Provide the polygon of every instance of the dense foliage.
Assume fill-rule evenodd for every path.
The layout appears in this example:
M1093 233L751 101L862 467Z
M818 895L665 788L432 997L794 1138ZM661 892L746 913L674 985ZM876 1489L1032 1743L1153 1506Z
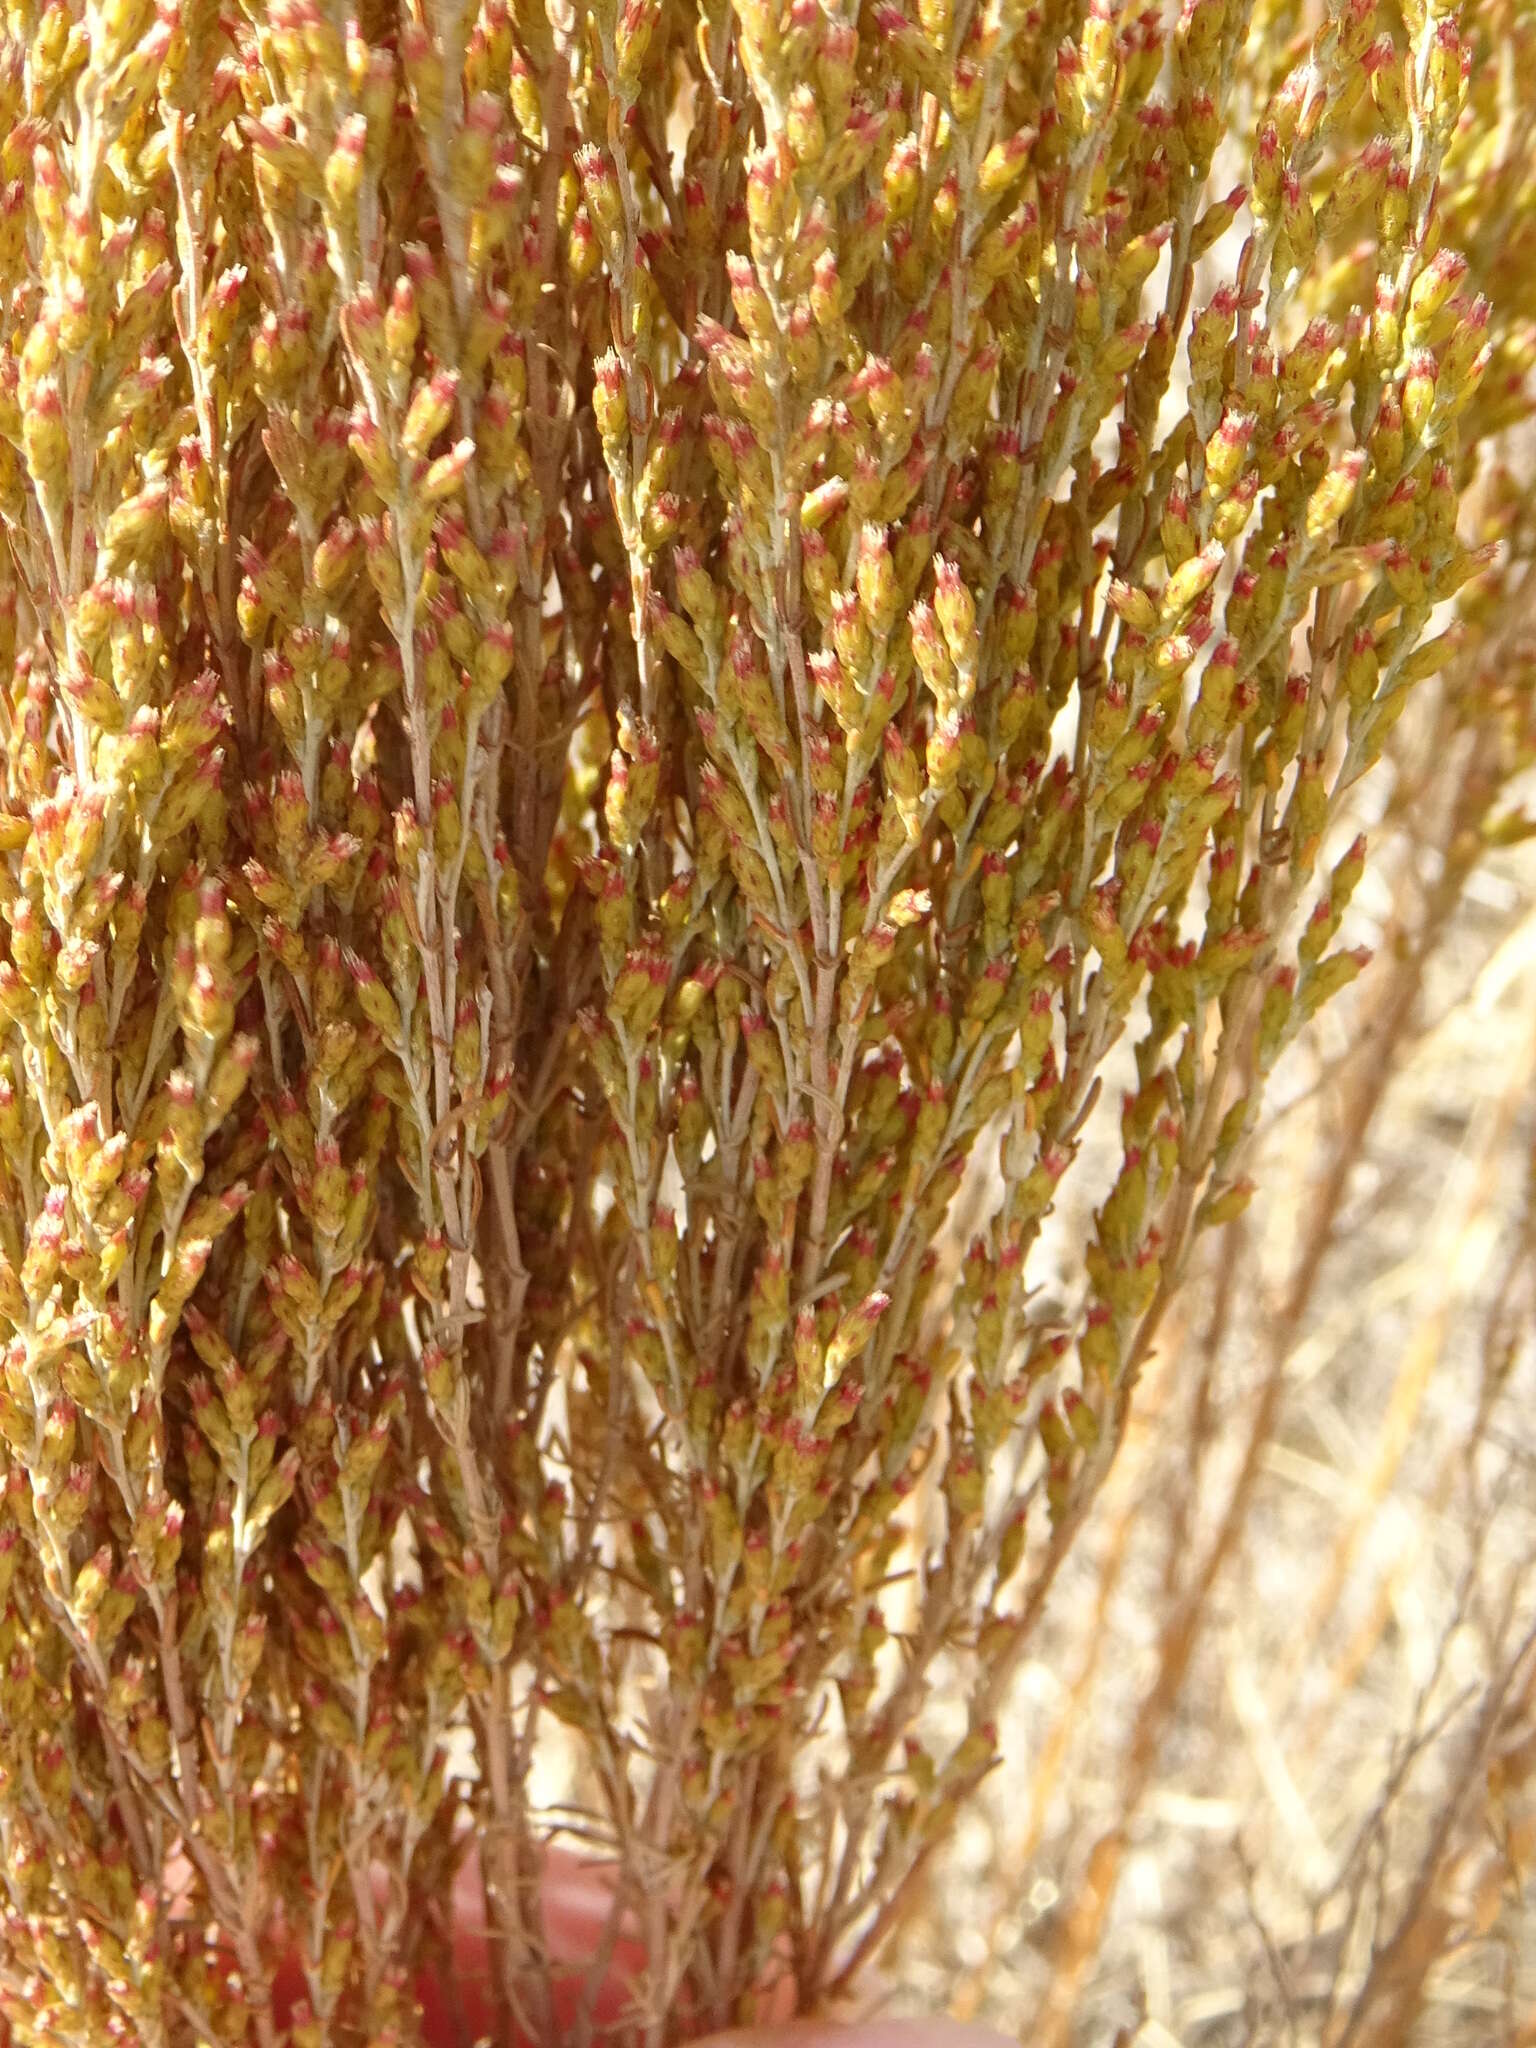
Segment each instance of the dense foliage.
M556 2030L537 1880L557 1836L613 1861L612 1944L642 1955L622 2028L649 2045L746 2013L778 1973L817 2006L876 1948L995 1746L993 1711L1108 1463L1194 1234L1237 1213L1265 1076L1294 1034L1363 964L1339 932L1366 853L1330 829L1415 687L1499 605L1497 542L1517 506L1480 481L1529 406L1531 162L1511 118L1532 77L1529 26L1512 5L1152 6L645 0L567 9L556 0L273 0L12 0L0 22L0 624L5 752L0 821L0 1585L0 2001L20 2041L44 2045L411 2041L411 1987L473 1820L506 2021ZM1030 1257L1103 1085L1123 1091L1123 1151L1064 1299L1038 1300ZM969 1670L970 1724L937 1732L923 1715L937 1672ZM997 1173L959 1266L939 1254L963 1193ZM292 1949L303 1993L273 2004L278 1957ZM559 1765L569 1806L532 1792Z

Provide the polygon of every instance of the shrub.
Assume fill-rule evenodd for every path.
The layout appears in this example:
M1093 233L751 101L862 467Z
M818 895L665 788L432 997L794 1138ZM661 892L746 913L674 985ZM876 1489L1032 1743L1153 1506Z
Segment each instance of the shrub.
M498 2010L534 2038L593 2032L595 1984L621 1936L642 1956L620 2031L647 2047L751 2011L778 1974L825 2007L888 1934L958 1804L996 1760L995 1709L1123 1433L1132 1393L1200 1230L1237 1213L1266 1073L1362 958L1339 934L1365 855L1335 829L1343 804L1496 567L1457 509L1527 402L1529 286L1507 244L1529 216L1529 160L1489 149L1523 42L1493 0L1477 16L1352 0L1304 26L1287 7L1193 0L1178 17L1062 5L672 6L205 4L17 5L2 30L5 341L0 373L6 704L0 1086L5 1605L0 1683L5 2012L26 2043L410 2040L412 1983L472 1827L494 1928ZM561 2007L535 1895L542 1858L567 1838L613 1863L614 1911L575 2013ZM1125 1086L1118 1159L1058 1310L1033 1295L1030 1257L1106 1081ZM957 1270L937 1252L964 1186L998 1173ZM958 1663L969 1717L936 1729L932 1686ZM304 1977L296 2009L270 1996L285 1944Z

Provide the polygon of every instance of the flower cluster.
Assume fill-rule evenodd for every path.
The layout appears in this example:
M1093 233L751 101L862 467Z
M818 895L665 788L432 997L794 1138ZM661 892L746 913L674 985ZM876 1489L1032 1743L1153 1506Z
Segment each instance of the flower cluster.
M1457 510L1530 403L1532 161L1492 147L1536 54L1506 1L1342 0L1305 21L1281 0L1117 9L1106 0L625 1L11 0L0 24L0 624L4 751L0 833L0 2010L39 2045L411 2041L411 1981L473 1821L506 2021L548 2038L560 1990L537 1903L540 1859L568 1828L615 1863L613 1918L566 2029L582 2042L619 1933L643 1955L620 2029L648 2047L751 2010L779 1973L821 2004L884 1938L961 1799L995 1760L994 1706L1101 1479L1194 1234L1237 1212L1265 1074L1361 961L1339 933L1365 854L1330 827L1468 608L1505 599L1489 549ZM1038 1305L1030 1258L1110 1065L1127 1075L1120 1162L1058 1312ZM940 1740L923 1721L937 1672L970 1669L971 1722ZM956 1272L937 1255L964 1182L997 1182ZM535 1805L530 1774L559 1731L581 1817Z

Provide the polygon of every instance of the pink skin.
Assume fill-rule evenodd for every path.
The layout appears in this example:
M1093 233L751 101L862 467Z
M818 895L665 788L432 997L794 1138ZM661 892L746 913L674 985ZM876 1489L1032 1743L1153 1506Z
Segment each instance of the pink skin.
M438 1980L424 1974L415 1987L423 2008L425 2035L434 2048L457 2048L495 2030L492 1965L478 1857L472 1852L460 1868L453 1897L453 2005ZM571 2020L584 1989L584 1966L604 1936L612 1895L603 1871L567 1852L554 1850L546 1858L544 1880L544 1936L551 1961L556 2022ZM627 1981L644 1970L645 1949L638 1935L625 1928L615 1945L611 1969L595 2000L594 2016L600 2023L617 2021L624 2013ZM768 1999L770 2020L788 2022L793 2010L792 1989L786 1977Z
M792 2018L792 1989L786 1977L770 2000L770 2022L710 2035L698 2048L1015 2048L1015 2044L985 2028L949 2020L917 2021L877 2020L851 2025ZM491 2025L487 1995L490 1964L477 1859L470 1857L462 1868L455 1891L455 1975L464 1996L458 2026L442 2008L440 1987L419 1983L428 2037L434 2048L462 2048ZM573 1970L595 1947L605 1923L610 1896L602 1875L575 1857L555 1851L549 1858L545 1883L545 1932L553 1960L573 1965L572 1979L556 1988L557 2014L572 2009L580 1983ZM597 2002L597 2017L612 2020L623 2014L624 1976L642 1966L645 1952L636 1938L620 1938L615 1954L613 1972Z
M478 1857L472 1852L459 1868L452 1901L453 1949L450 1982L435 1972L422 1972L413 1988L422 2008L424 2040L433 2048L460 2048L498 2033L492 1965ZM1007 2038L980 2027L950 2020L912 2021L881 2019L852 2024L793 2019L792 1985L785 1976L769 1996L764 2024L716 2033L698 2044L698 2048L1014 2048ZM603 1936L612 1894L603 1872L569 1852L549 1851L544 1880L544 1934L552 1969L556 2023L569 2023L578 2008L586 1963ZM644 1946L635 1934L623 1930L615 1946L610 1974L596 1997L593 2016L602 2025L622 2018L628 1980L644 1969ZM290 1950L280 1964L273 1983L274 2017L285 2028L305 2001L306 1986L298 1959Z
M458 2048L496 2030L491 1951L478 1855L471 1853L460 1867L453 1897L453 2001L434 1977L424 1974L415 1987L423 2008L424 2032L433 2048ZM578 2007L583 1987L583 1965L597 1947L605 1928L612 1896L602 1874L567 1852L551 1851L546 1859L543 1896L544 1936L552 1966L552 1992L557 2020L570 2021ZM622 1932L615 1946L612 1969L595 2002L594 2017L600 2022L617 2020L624 2008L626 1978L643 1966L644 1948L634 1936Z
M452 1900L452 1961L450 1971L422 1970L412 1988L422 2008L424 2039L434 2048L463 2048L485 2037L494 2040L499 2030L490 1944L478 1856L471 1851L458 1869ZM556 2020L569 2023L578 2008L584 1981L583 1962L593 1953L604 1930L610 1894L601 1874L566 1852L554 1851L547 1856L544 1881L544 1938L552 1969L552 1991ZM598 2023L615 2021L624 2012L625 1980L643 1965L644 1950L635 1939L622 1932L614 1948L613 1966L593 2005ZM274 2015L280 2027L289 2025L307 2005L305 1978L298 1956L289 1949L280 1960L272 1985ZM381 1874L376 1885L381 1901L385 1890Z

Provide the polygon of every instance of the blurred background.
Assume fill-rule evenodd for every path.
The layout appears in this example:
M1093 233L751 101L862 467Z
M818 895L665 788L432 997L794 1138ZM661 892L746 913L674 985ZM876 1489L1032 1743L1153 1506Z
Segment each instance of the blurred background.
M1398 742L1384 803L1356 821L1383 855L1351 910L1374 963L1275 1077L1247 1213L1208 1238L1140 1391L1131 1437L1063 1575L1001 1724L1002 1755L889 1961L884 1997L895 2011L945 2010L994 2023L1037 2048L1316 2045L1536 2044L1536 1238L1536 847L1524 839L1532 729L1526 592L1507 588L1513 629L1449 674ZM1053 1225L1072 1247L1113 1172L1118 1096L1106 1085L1102 1168L1086 1157Z

